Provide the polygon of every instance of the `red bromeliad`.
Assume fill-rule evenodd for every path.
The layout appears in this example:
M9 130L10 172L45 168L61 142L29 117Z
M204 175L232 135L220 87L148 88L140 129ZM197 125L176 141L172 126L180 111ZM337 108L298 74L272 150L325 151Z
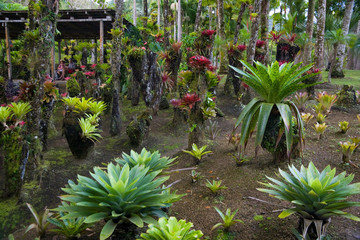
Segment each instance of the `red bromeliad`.
M262 40L257 40L256 43L256 47L259 48L263 47L266 43L266 41Z
M247 46L245 45L238 45L237 48L240 52L241 50L241 52L246 50Z
M186 108L192 109L196 102L202 101L201 100L196 93L192 93L192 94L187 93L182 99L173 99L169 102L175 107Z
M211 61L207 58L203 56L197 55L192 57L191 57L189 61L189 65L193 68L197 69L198 70L203 70L208 69L211 65Z
M279 42L280 38L282 35L282 33L280 32L271 31L269 34L268 40L269 39L274 42L277 43Z
M284 39L290 43L293 43L295 41L296 35L295 33L293 34L288 38Z
M212 36L213 35L217 32L214 30L204 30L202 33L203 36L208 36L210 39Z

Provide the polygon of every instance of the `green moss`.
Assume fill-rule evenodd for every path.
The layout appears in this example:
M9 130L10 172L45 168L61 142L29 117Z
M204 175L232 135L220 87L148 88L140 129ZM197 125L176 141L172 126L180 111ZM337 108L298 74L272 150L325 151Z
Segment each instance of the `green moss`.
M2 238L6 236L6 233L14 230L19 227L17 223L22 222L21 219L22 217L18 212L19 205L17 203L18 201L16 197L14 197L1 202L0 203L0 239L4 239Z
M48 159L44 161L44 166L57 165L64 165L67 161L67 159L71 158L72 155L70 151L62 149L52 149L45 153L44 159Z
M137 114L141 112L144 112L147 108L144 102L142 101L141 100L137 106L133 106L131 105L131 101L127 100L124 100L123 102L122 111L124 114L122 115L131 116Z
M109 138L108 137L107 142L105 146L106 150L111 150L115 148L116 146L117 144L118 146L118 139L114 138Z

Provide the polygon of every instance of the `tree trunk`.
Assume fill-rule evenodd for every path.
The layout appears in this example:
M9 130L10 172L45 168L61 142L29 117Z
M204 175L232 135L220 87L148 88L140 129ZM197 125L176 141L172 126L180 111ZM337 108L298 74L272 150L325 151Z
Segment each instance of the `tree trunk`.
M261 9L262 0L255 0L254 5L254 10L253 12L259 14L253 20L251 28L251 35L249 43L247 49L247 62L251 64L253 64L253 62L255 54L256 42L258 38L258 32L260 19Z
M41 137L46 133L43 133L40 124L42 116L41 107L44 94L44 83L47 75L50 75L50 55L52 47L55 43L56 18L58 10L58 4L53 0L42 0L42 4L47 7L42 8L42 12L38 14L33 13L35 1L30 1L29 6L30 16L38 16L40 37L36 44L30 42L30 51L32 51L29 61L31 66L33 66L31 70L31 78L37 90L36 92L36 96L30 103L32 107L31 115L29 113L28 124L29 122L28 129L31 136L30 147L32 150L32 154L29 159L28 165L31 165L31 169L30 173L33 178L37 175L36 171L42 157L41 150L42 152ZM30 25L35 28L35 24L30 19Z
M182 12L181 4L181 0L178 0L177 17L178 32L177 39L178 42L181 42L182 38L182 17L181 10Z
M111 117L110 128L110 134L113 136L120 134L121 126L120 108L119 104L120 92L120 85L121 79L120 81L121 55L121 34L117 35L113 35L112 42L112 59L111 63L112 77L113 87L114 85L113 93ZM122 12L123 14L123 0L115 0L116 7L115 12L115 17L113 25L113 29L122 29L123 21Z
M343 68L345 56L346 44L342 43L338 45L337 50L335 62L335 64L331 77L338 78L343 78L344 76ZM346 7L344 16L342 24L342 30L345 37L349 32L349 29L351 17L353 12L354 0L347 0L346 3Z
M314 23L313 19L314 21L315 2L317 0L309 0L309 4L307 17L306 30L308 41L305 46L304 50L303 59L304 65L306 65L310 64L311 60L312 41L313 29Z
M134 26L136 26L137 20L137 13L136 0L133 0L133 22Z
M209 7L209 29L212 30L212 7Z
M158 7L157 20L157 24L160 30L161 18L161 0L158 0L157 3Z
M225 35L225 31L224 12L224 0L217 0L218 8L218 33L220 37L221 40L225 40L226 36ZM220 47L219 52L219 61L220 59L219 67L219 71L220 73L224 73L225 72L227 68L226 66L227 66L225 54L226 48L222 47Z
M336 55L338 47L338 46L336 43L334 46L333 58L331 59L329 59L330 64L330 68L328 74L328 83L331 83L331 76L334 69L334 67L336 59Z
M315 64L314 67L321 70L324 66L324 37L325 29L326 9L326 0L319 0L318 14L317 19L317 36L315 48L314 60ZM319 74L318 80L321 81L322 79L322 74Z
M197 31L200 25L201 12L202 4L202 0L199 0L198 3L196 15L194 30L194 32L198 32Z
M169 4L168 0L164 0L164 8L163 12L164 18L164 49L166 49L168 48L170 44L169 40L170 32L169 34L170 29L169 14Z
M268 36L268 29L269 21L268 17L270 8L270 0L262 0L261 7L261 21L260 19L261 27L261 40L267 41L264 47L264 52L265 54L263 62L264 64L268 64L270 62L269 55L269 43L267 38Z
M237 21L237 22L234 35L234 44L236 45L238 40L238 36L239 32L242 27L242 25L241 25L243 13L245 12L246 8L249 5L245 2L244 1L241 5L238 16Z
M148 7L147 0L143 0L143 15L144 17L148 17Z

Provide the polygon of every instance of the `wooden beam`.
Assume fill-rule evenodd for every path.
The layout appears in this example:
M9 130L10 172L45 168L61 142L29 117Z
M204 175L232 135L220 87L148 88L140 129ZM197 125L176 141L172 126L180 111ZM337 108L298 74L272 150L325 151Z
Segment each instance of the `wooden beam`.
M99 22L103 21L107 22L112 21L112 17L110 16L105 17L107 18L97 18L99 19L94 18L76 19L72 17L69 19L58 19L57 22ZM0 23L25 23L28 22L24 19L11 20L7 18L4 20L0 20Z
M100 59L100 63L103 64L104 62L104 26L103 21L100 21L100 55L99 53Z
M12 80L12 71L11 54L10 43L9 30L8 25L9 24L5 23L5 36L6 46L6 50L8 66L7 65L8 69L8 79Z

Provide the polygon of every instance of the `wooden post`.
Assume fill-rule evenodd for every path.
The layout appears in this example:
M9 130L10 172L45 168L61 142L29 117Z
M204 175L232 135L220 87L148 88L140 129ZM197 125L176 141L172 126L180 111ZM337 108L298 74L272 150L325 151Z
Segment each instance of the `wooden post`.
M55 80L55 41L53 45L52 43L51 52L51 61L50 59L51 65L51 69L50 71L52 79Z
M59 39L58 42L58 62L60 65L61 55L61 39Z
M97 62L97 47L96 43L97 43L96 39L94 39L93 38L92 43L96 45L95 46L92 50L91 57L91 62L92 64L96 64Z
M7 65L8 71L8 77L11 81L12 77L12 68L11 57L10 40L9 31L7 23L5 23L5 33L6 49L7 57L8 67Z
M100 63L103 64L104 62L104 28L103 21L100 21Z

